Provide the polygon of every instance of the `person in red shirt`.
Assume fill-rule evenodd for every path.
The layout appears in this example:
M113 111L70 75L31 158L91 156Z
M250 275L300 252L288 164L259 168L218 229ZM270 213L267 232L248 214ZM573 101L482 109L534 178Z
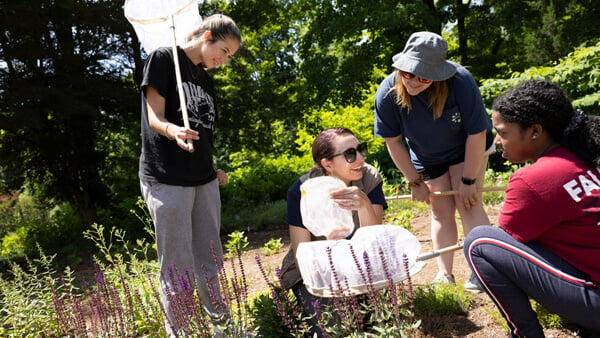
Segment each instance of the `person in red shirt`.
M530 299L578 326L582 333L600 332L600 117L585 115L581 110L574 110L569 100L561 88L545 80L528 80L495 99L492 109L492 121L497 134L494 142L502 151L502 157L513 163L533 162L516 171L509 180L504 203L498 222L499 227L485 225L477 227L470 232L465 240L464 252L471 268L508 323L511 337L544 337L544 332L531 305Z

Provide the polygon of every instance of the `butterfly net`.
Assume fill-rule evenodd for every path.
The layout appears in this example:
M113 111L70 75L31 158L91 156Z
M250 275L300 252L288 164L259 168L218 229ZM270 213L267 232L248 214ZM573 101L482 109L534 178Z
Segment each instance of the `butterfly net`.
M417 238L404 228L392 225L374 225L358 228L351 240L330 240L306 242L300 243L297 249L296 259L304 283L307 289L311 294L322 297L329 297L367 293L370 289L377 290L404 280L422 269L425 263L415 261L421 249L421 245Z
M334 229L345 228L348 230L339 234L344 237L348 236L352 233L354 226L351 211L343 209L328 196L333 191L342 189L346 187L345 183L338 179L330 176L322 176L306 180L300 187L301 194L300 209L304 226L315 236L328 236Z
M179 45L185 41L185 37L199 25L202 20L199 13L197 0L126 0L124 7L125 16L132 25L141 44L148 55L158 47L168 47L172 46L172 35L170 30L174 22L176 42Z
M417 238L404 228L392 225L374 225L359 228L350 239L340 240L325 240L300 243L296 251L296 260L305 285L310 293L323 297L366 293L370 288L379 289L404 280L411 274L420 271L424 263L415 261L421 249L421 245ZM304 225L315 236L326 236L334 229L344 227L348 229L346 236L349 236L354 228L351 211L343 209L329 197L330 192L347 187L341 180L328 176L323 176L307 180L301 186L301 212Z

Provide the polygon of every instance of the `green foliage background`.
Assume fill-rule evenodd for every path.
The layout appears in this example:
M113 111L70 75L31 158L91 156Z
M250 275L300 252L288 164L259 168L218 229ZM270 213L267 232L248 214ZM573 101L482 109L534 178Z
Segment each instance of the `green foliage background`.
M222 189L224 232L267 229L284 226L286 192L291 183L312 166L310 147L316 134L327 127L344 126L354 131L360 140L370 143L368 162L376 164L386 178L386 193L403 181L386 152L383 140L373 137L373 96L380 81L391 71L391 57L402 50L406 40L413 31L426 30L441 33L449 43L448 57L467 66L478 80L487 108L498 94L526 78L546 78L564 87L576 106L589 114L600 115L600 26L594 23L600 14L600 3L591 0L533 1L501 0L471 1L429 0L389 1L255 0L227 1L208 0L198 4L202 16L223 12L234 18L242 30L245 43L227 67L211 70L218 91L219 113L216 138L216 166L229 172L231 182ZM80 234L95 222L125 229L131 238L146 237L141 222L132 213L140 195L137 168L139 149L139 83L145 55L132 28L123 15L121 3L113 1L68 0L49 3L7 2L0 3L0 26L5 33L0 41L0 260L37 251L34 243L40 243L50 253L87 248ZM509 171L501 159L492 157L490 163L494 172Z

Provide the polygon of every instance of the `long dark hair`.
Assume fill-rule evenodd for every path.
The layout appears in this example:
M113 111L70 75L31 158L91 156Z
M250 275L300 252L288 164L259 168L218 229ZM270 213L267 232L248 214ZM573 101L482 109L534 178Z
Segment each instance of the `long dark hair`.
M596 116L586 116L583 112L574 110L568 97L560 87L546 80L528 80L509 90L494 100L492 109L500 114L505 121L511 123L517 123L523 131L535 124L541 125L548 133L552 140L570 150L580 159L592 167L600 167L600 119Z
M326 175L326 170L322 167L321 162L322 159L331 159L336 151L333 142L336 137L343 135L350 135L354 136L354 133L349 129L341 127L334 127L325 130L318 134L315 139L312 146L312 154L315 164L311 171L311 177Z

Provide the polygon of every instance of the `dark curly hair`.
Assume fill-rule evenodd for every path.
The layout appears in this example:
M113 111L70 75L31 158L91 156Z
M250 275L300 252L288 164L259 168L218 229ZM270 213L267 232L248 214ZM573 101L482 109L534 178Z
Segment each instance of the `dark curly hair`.
M546 130L551 138L556 142L570 150L580 159L592 167L600 167L600 118L596 116L586 116L582 114L580 123L573 129L569 126L576 113L568 97L560 87L546 80L528 80L509 90L494 100L492 109L500 114L506 122L518 124L523 131L535 124L539 124Z

